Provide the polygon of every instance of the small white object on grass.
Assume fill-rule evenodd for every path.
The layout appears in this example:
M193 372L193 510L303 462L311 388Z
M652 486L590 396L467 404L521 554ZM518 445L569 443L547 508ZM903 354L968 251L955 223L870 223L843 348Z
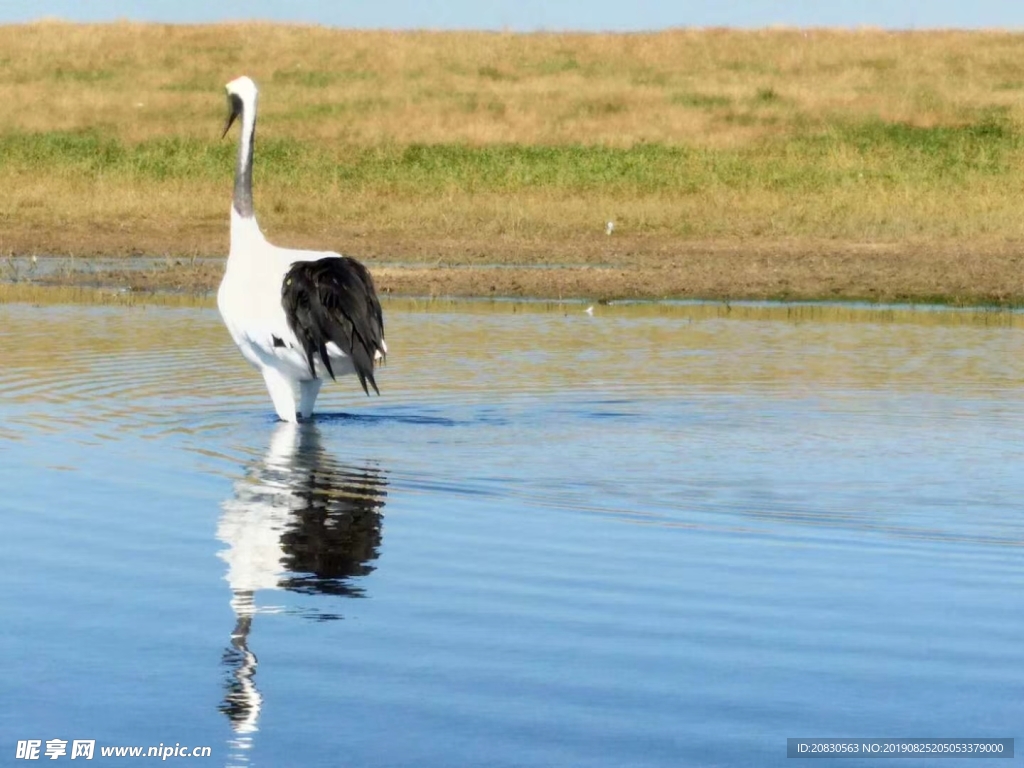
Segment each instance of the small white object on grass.
M594 309L593 305L586 307L585 313L589 315L589 316L593 316Z
M614 230L615 226L615 222L610 220L606 224L606 235L611 235Z

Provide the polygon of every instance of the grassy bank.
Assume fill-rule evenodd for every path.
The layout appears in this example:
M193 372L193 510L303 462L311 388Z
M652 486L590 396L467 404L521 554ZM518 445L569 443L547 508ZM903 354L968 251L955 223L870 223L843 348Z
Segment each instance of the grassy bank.
M690 31L621 35L358 32L274 25L187 26L40 24L0 29L0 253L217 255L227 251L226 217L235 144L219 140L225 81L245 71L262 85L256 173L256 204L263 228L279 243L337 248L379 263L404 263L416 268L390 277L397 290L647 296L826 297L1018 302L1024 298L1017 254L1024 237L1024 36L990 32ZM523 270L499 275L474 269L490 263L563 266L542 278ZM450 275L439 264L467 268Z

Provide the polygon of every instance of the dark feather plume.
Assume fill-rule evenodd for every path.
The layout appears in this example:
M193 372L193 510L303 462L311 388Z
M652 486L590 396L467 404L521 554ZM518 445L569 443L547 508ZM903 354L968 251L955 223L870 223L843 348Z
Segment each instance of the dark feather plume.
M282 301L289 326L303 347L312 374L315 378L315 355L319 356L328 373L335 379L326 347L332 341L351 359L364 391L368 394L367 381L379 395L374 376L374 359L377 352L384 354L383 340L384 336L383 317L371 275L364 265L349 257L327 257L316 261L294 263L285 276L282 287Z

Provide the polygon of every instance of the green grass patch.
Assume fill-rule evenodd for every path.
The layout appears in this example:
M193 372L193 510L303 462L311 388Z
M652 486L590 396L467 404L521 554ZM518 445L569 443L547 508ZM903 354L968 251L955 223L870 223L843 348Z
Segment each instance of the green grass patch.
M671 95L670 103L686 107L701 109L715 109L728 107L732 105L732 99L727 96L689 92L684 92Z
M553 57L544 60L534 67L536 73L542 75L552 75L579 70L581 67L576 57L572 52L564 51Z
M179 138L156 139L131 146L116 138L94 131L76 132L15 133L0 137L0 156L4 166L40 175L124 176L152 180L199 178L222 174L231 168L235 151L229 143L217 144Z
M115 76L113 72L101 69L94 70L73 68L58 66L53 71L53 79L59 82L68 82L88 84L112 80Z
M348 189L392 190L413 196L448 189L507 192L528 189L619 192L627 194L696 194L713 188L827 192L831 188L866 183L894 186L946 187L978 178L1014 174L1024 160L1024 135L1009 121L986 119L958 126L925 127L877 121L803 128L800 134L769 138L740 148L719 149L644 143L629 147L572 144L545 146L511 144L474 146L461 143L363 146L329 144L285 138L257 136L256 178L306 188L335 185ZM236 142L174 137L129 143L99 131L12 133L0 136L0 166L42 177L122 178L141 181L229 179L234 169ZM501 114L504 104L483 102L471 106Z
M767 88L761 88L757 90L754 97L754 101L760 104L771 104L776 103L782 100L782 96L773 88L769 87Z
M478 68L478 76L483 79L495 81L514 81L518 79L514 76L499 70L496 66L486 65Z
M1017 166L1024 143L1021 132L1007 121L986 118L977 122L956 126L941 126L923 127L877 120L841 126L829 132L823 139L830 147L842 146L854 148L870 165L887 165L896 173L904 175L909 179L947 181L971 174L996 175L1011 173Z

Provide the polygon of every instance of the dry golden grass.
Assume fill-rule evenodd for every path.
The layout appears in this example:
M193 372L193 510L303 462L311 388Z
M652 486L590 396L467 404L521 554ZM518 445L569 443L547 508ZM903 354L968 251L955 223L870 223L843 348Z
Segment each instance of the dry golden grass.
M341 142L600 143L628 146L641 141L732 147L784 131L795 114L806 120L874 117L924 126L958 123L980 110L1002 109L1019 121L1022 115L1024 35L995 32L887 32L872 30L673 31L639 34L530 34L459 32L376 32L265 24L203 26L38 24L0 27L1 130L45 131L102 128L134 142L160 135L214 139L223 112L222 84L239 73L251 74L265 90L260 123L266 131L303 139Z
M262 225L282 244L330 246L375 260L431 263L436 282L439 264L538 263L614 268L607 280L590 277L575 290L605 295L846 296L1021 301L1024 286L1013 271L1024 228L1020 202L1024 173L1024 36L997 32L770 31L680 30L646 34L551 34L371 32L266 24L202 26L37 24L0 29L0 252L214 255L226 252L232 144L218 140L224 112L223 82L247 72L261 84L256 203ZM751 266L766 252L796 266L763 270ZM451 276L456 292L483 290L484 283ZM669 280L650 275L700 262ZM615 236L602 234L607 219L616 220ZM857 257L873 248L887 259Z

